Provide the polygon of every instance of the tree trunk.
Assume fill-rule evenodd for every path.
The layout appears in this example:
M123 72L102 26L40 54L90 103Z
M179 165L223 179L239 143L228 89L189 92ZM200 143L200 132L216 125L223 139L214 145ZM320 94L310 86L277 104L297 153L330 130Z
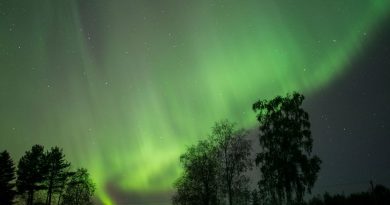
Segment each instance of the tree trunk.
M51 205L52 194L53 186L53 177L51 177L49 183L48 190L47 194L46 205Z
M227 192L228 196L229 205L232 205L231 187L231 180L229 178L229 172L227 152L227 145L225 145L224 148L224 153L225 157L224 155L225 161L225 168L226 182L228 190Z
M51 205L52 192L52 188L53 187L49 186L48 195L47 205Z
M30 205L33 205L34 197L34 190L29 190L28 197L28 203L26 204Z
M228 183L228 191L229 205L232 205L233 204L232 199L232 194L231 183Z

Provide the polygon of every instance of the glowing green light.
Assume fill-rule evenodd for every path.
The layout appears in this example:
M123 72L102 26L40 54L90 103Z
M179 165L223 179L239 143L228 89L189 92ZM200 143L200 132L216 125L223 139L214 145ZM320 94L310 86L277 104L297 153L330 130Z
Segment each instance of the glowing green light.
M376 27L389 11L390 2L386 0L366 1L321 1L296 1L290 2L270 0L258 1L172 1L159 5L144 1L125 1L118 3L101 0L95 0L89 5L72 1L42 1L41 3L25 2L25 14L10 13L1 20L6 25L15 25L14 32L1 32L2 48L8 48L10 56L0 54L0 61L6 70L0 77L1 86L6 92L2 92L1 99L13 99L1 102L1 116L8 117L1 126L2 136L14 136L15 142L0 138L0 146L15 147L16 156L20 156L31 144L57 145L64 148L68 158L74 165L87 167L97 185L97 195L104 204L116 204L105 188L108 182L116 185L120 190L146 193L170 190L173 181L179 174L178 157L188 145L207 134L215 121L226 118L239 122L241 126L249 127L256 122L250 106L255 100L293 91L308 93L314 92L344 73L345 69L373 34ZM17 144L30 136L35 138L23 145Z

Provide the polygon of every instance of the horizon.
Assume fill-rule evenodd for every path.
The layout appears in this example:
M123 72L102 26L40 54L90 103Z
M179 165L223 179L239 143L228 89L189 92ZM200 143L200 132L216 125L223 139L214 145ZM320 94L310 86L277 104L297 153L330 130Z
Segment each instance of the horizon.
M255 101L297 91L305 96L304 107L310 115L314 142L313 151L324 161L312 194L365 191L371 181L390 187L390 175L384 171L390 168L389 132L390 100L389 88L390 42L390 1L380 0L359 2L348 0L340 2L304 1L287 2L270 0L241 2L229 1L208 1L184 2L176 0L167 2L141 1L127 1L109 2L102 0L80 1L0 1L0 60L1 64L0 87L0 151L7 150L15 162L36 143L47 147L60 146L73 168L86 167L97 186L96 195L99 202L106 205L133 204L151 204L150 197L170 205L174 181L180 174L179 157L187 147L208 135L214 122L225 119L236 122L238 126L252 131L257 129L256 115L251 108ZM258 144L257 136L252 143Z

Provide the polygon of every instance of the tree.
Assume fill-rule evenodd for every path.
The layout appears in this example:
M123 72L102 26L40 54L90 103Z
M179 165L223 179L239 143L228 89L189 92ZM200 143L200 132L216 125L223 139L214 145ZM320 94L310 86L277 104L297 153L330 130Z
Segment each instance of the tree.
M21 158L18 164L17 177L16 185L19 193L22 194L27 193L27 198L26 205L32 205L34 200L34 192L39 190L43 190L45 187L43 184L47 171L44 162L45 157L44 152L44 147L40 145L34 145L30 151L26 151L25 155Z
M93 195L95 190L95 186L91 179L87 170L88 169L80 168L71 176L69 181L66 186L65 192L63 196L63 199L62 204L65 205L85 205L92 204L91 199Z
M183 174L174 184L174 186L177 190L175 194L173 195L172 199L172 203L175 205L197 205L202 204L200 200L201 196L202 184L194 180L186 174Z
M47 187L47 194L46 203L47 205L51 205L52 198L52 194L55 193L59 193L62 189L64 185L68 175L68 168L70 167L70 163L68 162L64 159L65 157L61 149L57 147L55 147L48 151L45 155L45 159L44 161L46 169L47 167L47 172L45 178L45 183Z
M355 193L351 193L350 195L339 194L331 195L327 192L322 196L316 196L309 200L307 204L310 205L364 205L369 204L382 205L386 205L390 204L390 189L389 189L382 185L373 186L372 182L370 182L371 188L367 191Z
M253 109L257 114L257 119L260 124L259 131L260 129L259 139L262 150L256 157L256 164L261 166L262 178L259 183L259 186L264 186L271 198L273 204L285 204L302 203L305 192L310 192L317 178L317 174L320 168L321 160L316 156L311 156L313 139L311 135L309 117L308 113L301 108L304 96L297 93L283 97L279 96L269 101L265 100L259 101L253 104Z
M256 189L252 191L251 194L251 201L252 203L250 204L255 205L261 205L260 198L258 190L256 190Z
M0 204L3 205L12 205L15 194L15 192L13 189L15 185L13 181L15 178L15 169L14 164L8 152L4 151L0 153Z
M174 205L213 205L218 204L218 190L216 178L217 176L217 161L215 149L209 141L204 140L199 142L195 146L189 147L185 153L180 156L180 161L183 168L183 174L174 185L176 187L177 191L172 199Z
M249 179L243 174L252 167L252 159L250 158L251 150L251 145L250 140L246 139L248 132L242 129L238 130L235 129L235 124L230 122L227 120L222 120L224 121L217 122L213 128L212 133L214 143L216 143L218 157L219 167L218 173L219 177L219 184L223 193L227 195L229 205L237 204L238 203L242 204L242 202L247 197L245 196Z
M58 187L55 192L58 194L57 203L57 205L61 204L64 194L65 196L67 186L70 181L70 179L77 173L72 171L66 171L68 172L64 172L63 179L60 183Z

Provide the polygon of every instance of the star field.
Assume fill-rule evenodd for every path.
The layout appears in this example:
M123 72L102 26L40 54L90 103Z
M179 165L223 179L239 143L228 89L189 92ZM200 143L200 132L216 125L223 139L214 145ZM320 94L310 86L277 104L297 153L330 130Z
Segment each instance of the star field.
M365 146L375 146L377 141L386 142L384 133L389 133L388 120L383 113L389 113L387 87L384 77L389 75L382 70L390 65L388 44L380 45L385 35L379 33L389 20L390 4L387 0L359 1L283 1L279 0L247 1L146 1L60 0L14 1L0 0L0 150L7 149L16 160L35 143L48 147L57 145L63 148L66 155L73 165L86 167L97 185L97 197L104 204L119 204L126 200L148 205L147 197L166 203L172 190L172 183L180 173L178 157L188 145L207 135L213 123L226 117L251 130L257 125L251 104L260 98L268 98L294 91L302 92L308 98L307 107L312 117L315 147L325 163L318 186L326 187L326 181L333 177L347 180L347 171L336 174L337 168L343 167L341 160L360 158L370 165L369 159L378 155L372 147L364 151ZM335 152L345 157L334 160L333 149L342 150L353 137L359 139L347 153ZM351 174L352 181L362 175ZM364 133L373 137L359 138ZM376 50L382 51L374 55L368 55ZM375 170L367 175L378 175ZM357 161L352 167L359 168ZM372 131L363 129L365 125Z

